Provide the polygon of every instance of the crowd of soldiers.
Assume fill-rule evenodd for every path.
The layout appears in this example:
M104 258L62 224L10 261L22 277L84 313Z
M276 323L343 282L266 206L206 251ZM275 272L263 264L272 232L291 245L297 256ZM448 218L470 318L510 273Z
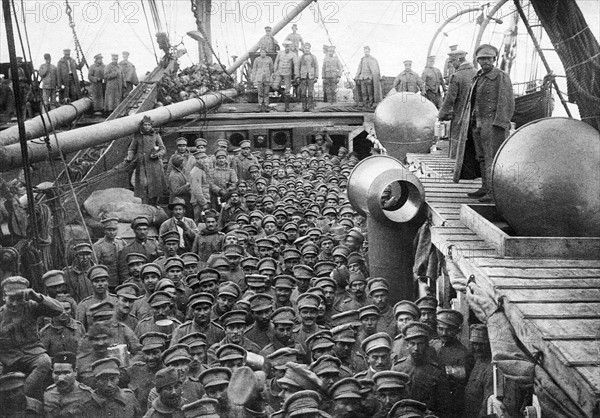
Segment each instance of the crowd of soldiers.
M343 147L333 156L323 134L314 142L299 151L251 153L249 141L242 142L240 155L231 155L226 140L212 156L206 156L206 139L198 138L191 153L184 143L171 158L169 168L185 176L185 166L207 175L205 194L195 201L189 189L171 190L170 218L160 225L157 238L149 237L150 220L139 215L130 224L134 237L129 243L117 237L119 220L109 216L102 220L105 237L92 244L85 241L74 246L74 262L63 270L50 270L43 275L45 294L34 291L25 277L7 277L1 284L5 304L0 310L0 406L0 416L179 417L479 417L485 414L486 399L492 392L491 352L485 325L471 325L468 348L458 339L466 320L459 311L438 308L438 301L430 295L393 304L389 283L398 277L370 277L366 222L349 204L346 193L349 172L359 159Z

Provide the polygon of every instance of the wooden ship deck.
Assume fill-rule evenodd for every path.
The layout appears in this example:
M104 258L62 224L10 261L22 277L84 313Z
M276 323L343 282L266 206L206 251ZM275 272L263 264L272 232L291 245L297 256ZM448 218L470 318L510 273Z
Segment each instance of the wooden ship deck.
M480 180L462 181L457 184L452 181L454 161L448 158L447 148L431 154L407 154L408 163L421 168L415 174L420 178L425 189L427 209L432 222L432 242L445 256L452 247L452 259L465 278L474 275L479 285L484 286L498 297L505 297L504 310L515 331L517 339L533 354L542 353L541 360L544 367L557 383L588 416L597 416L600 391L599 355L600 285L600 255L596 252L589 255L588 259L550 258L514 258L501 256L495 246L472 231L461 220L461 205L466 204L478 204L476 200L466 197L466 193L477 189L480 185ZM457 292L457 298L453 302L453 307L467 313L468 309L464 293ZM438 281L438 297L443 297L444 290Z

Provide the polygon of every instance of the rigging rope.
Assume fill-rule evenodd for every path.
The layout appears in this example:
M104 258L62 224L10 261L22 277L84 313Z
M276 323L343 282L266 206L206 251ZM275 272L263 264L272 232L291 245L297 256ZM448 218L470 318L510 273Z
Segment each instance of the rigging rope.
M80 75L81 81L85 82L81 64L83 64L89 70L88 64L82 49L75 29L75 25L74 20L72 14L72 9L70 5L68 0L65 0L66 10L67 15L69 20L69 25L72 31L75 45L75 49L77 60L78 68Z
M146 25L148 30L148 32L152 46L153 51L154 53L156 64L159 65L159 59L156 50L154 42L154 38L151 31L145 6L144 7L144 2L145 1L141 0L140 1L145 18Z

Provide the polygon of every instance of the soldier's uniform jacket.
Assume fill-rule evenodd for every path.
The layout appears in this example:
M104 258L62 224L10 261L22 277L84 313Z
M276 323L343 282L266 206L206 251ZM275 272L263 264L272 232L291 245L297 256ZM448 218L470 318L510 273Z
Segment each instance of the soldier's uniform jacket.
M206 327L200 327L195 321L191 320L185 322L175 329L172 335L171 341L171 345L177 344L182 338L191 333L200 332L204 334L207 338L207 343L209 347L225 338L225 333L222 326L212 321Z
M75 418L85 416L84 404L90 400L93 392L91 388L79 382L75 381L72 390L65 394L59 392L55 384L48 387L44 394L44 409L46 418Z
M273 341L274 335L273 326L270 322L266 330L262 330L257 327L256 322L245 331L245 338L247 338L254 342L262 349Z
M469 379L465 388L465 403L464 418L477 418L486 415L487 408L487 398L492 395L494 390L493 383L493 373L491 359L480 359L478 358L469 376Z
M125 316L121 318L120 316L115 313L115 314L114 318L120 323L126 326L132 330L133 331L139 322L139 321L136 316L130 313Z
M275 74L278 76L290 76L294 79L296 77L299 69L299 63L297 54L293 53L290 49L290 53L287 53L283 50L278 53L274 64L275 68Z
M174 409L167 406L159 399L161 398L157 398L152 402L152 406L144 416L144 418L183 418L185 413L181 410L181 406L189 402L183 398L181 402L180 406Z
M65 281L68 292L72 297L78 303L87 297L93 294L93 288L91 282L87 277L86 271L81 271L77 265L75 264L63 269Z
M129 277L129 273L127 259L127 255L131 253L136 253L143 254L146 256L149 263L154 261L160 254L159 244L157 240L153 238L148 238L143 242L138 241L140 240L135 239L124 247L119 254L118 263L119 282L124 282Z
M105 238L102 238L92 245L95 254L98 265L99 264L105 265L108 269L109 276L108 281L110 288L120 285L118 274L118 254L126 245L125 241L119 238L115 238L113 241L109 241Z
M400 333L393 340L391 356L394 362L404 357L409 356L409 352L407 347L406 342L402 333ZM430 344L427 350L427 355L430 360L437 362L437 353L430 341Z
M139 403L142 413L146 412L148 408L148 397L151 391L155 386L155 373L161 369L153 370L149 369L146 363L142 361L131 363L131 366L126 370L130 377L130 382L129 386L133 391Z
M314 79L319 77L318 69L318 61L315 55L310 53L308 54L304 53L299 59L299 77L303 79Z
M139 321L138 325L134 331L135 334L138 338L144 334L148 332L161 332L171 336L173 332L181 323L180 321L173 317L167 318L173 321L173 323L166 327L161 327L155 324L155 320L153 316L149 316Z
M129 352L134 355L141 351L141 345L138 338L132 329L131 329L126 325L113 318L112 319L103 323L112 330L112 334L109 339L109 345L115 345L126 344ZM92 347L87 337L80 342L79 352L84 352L92 350Z
M471 89L473 77L476 75L477 71L470 62L464 62L459 67L450 77L448 83L447 91L437 117L441 120L451 120L451 138L458 138L462 121L462 114L467 104L470 89Z
M276 52L277 48L279 47L277 42L273 35L268 34L264 34L259 41L259 49L261 48L265 48L267 52Z
M255 165L260 166L256 157L251 154L247 156L244 156L240 154L240 155L234 158L232 163L232 167L236 172L238 180L246 180L246 181L250 179L250 174L248 170L251 165Z
M78 345L85 337L86 333L85 329L81 323L74 319L70 319L69 323L64 326L56 324L52 322L43 327L40 331L40 339L50 357L51 357L60 352L69 351L77 354Z
M393 87L397 89L398 92L410 92L417 93L423 90L423 82L417 73L409 69L405 69L394 79Z
M93 319L91 313L89 312L89 308L94 305L98 303L106 301L110 302L115 306L118 300L116 296L107 292L106 298L102 299L93 294L81 300L77 306L76 313L76 319L83 324L86 329L93 323Z
M426 91L430 91L434 93L439 93L440 86L445 86L444 80L441 72L438 68L434 67L426 67L422 73L421 78L424 84Z
M46 350L40 340L36 324L39 317L54 317L62 313L63 309L61 303L51 298L42 295L43 301L39 303L30 300L24 302L24 308L22 312L18 313L13 313L4 308L5 306L0 307L0 361L4 367L9 367L26 355L33 356L44 354Z
M494 67L487 73L478 72L471 90L471 98L474 103L472 110L477 126L488 123L506 130L510 129L510 120L514 112L514 99L511 81L508 74L496 67Z
M272 75L274 70L274 66L272 58L268 56L263 57L259 56L255 60L253 64L252 73L252 81L255 83L267 82L270 83Z
M211 367L219 364L219 361L216 355L216 353L223 345L228 344L234 344L225 337L223 340L210 346L207 353L208 359L208 363ZM242 347L248 352L259 354L261 348L255 343L247 338L242 338L241 344L236 344Z
M437 414L445 414L449 409L451 402L449 383L444 369L436 362L426 358L423 364L416 364L410 355L399 359L393 366L392 370L402 372L408 374L411 378L411 386L410 399L416 400L425 403L431 411Z
M342 73L342 67L341 63L337 57L337 56L332 57L326 56L323 61L322 72L322 78L326 79L327 78L335 79L341 77Z
M44 411L44 407L42 403L38 400L30 397L26 397L25 409L16 411L8 410L4 405L0 410L0 417L5 418L38 418L43 415Z
M347 291L344 297L337 303L339 304L334 304L334 309L339 313L348 311L353 310L357 310L365 306L372 304L372 301L368 296L361 300L359 300L352 294Z
M57 67L52 64L45 63L40 66L39 71L39 75L42 79L42 89L56 89L58 80L57 75Z
M389 306L385 312L381 312L381 316L379 317L378 326L378 332L385 332L392 338L394 338L396 334L396 321L394 315L393 309Z
M140 321L145 318L151 315L152 309L149 304L148 299L149 295L145 294L136 300L135 300L131 310L131 314L135 315L139 322Z
M302 324L297 325L293 327L292 334L292 339L298 342L302 347L305 354L310 352L306 344L306 339L312 335L318 332L326 329L326 328L315 323L315 325L310 329L305 329Z
M213 253L218 253L222 251L222 247L225 234L219 231L210 232L204 229L195 237L191 251L199 256L201 262L206 262Z
M464 408L464 392L466 384L474 362L471 352L459 341L455 340L446 344L442 344L441 340L435 339L430 344L436 350L437 356L437 363L445 369L450 385L451 396L455 401L452 403L450 412L454 412L454 416L463 416Z
M120 389L119 393L112 399L105 398L94 392L92 395L92 399L84 404L86 418L104 418L108 417L115 418L132 418L140 416L140 408L133 392L129 389Z

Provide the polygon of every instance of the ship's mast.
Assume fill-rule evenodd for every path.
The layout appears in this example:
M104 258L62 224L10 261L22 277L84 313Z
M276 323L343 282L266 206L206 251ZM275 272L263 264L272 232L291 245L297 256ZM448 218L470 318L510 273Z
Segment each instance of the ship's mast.
M212 53L208 44L212 43L211 28L211 6L212 0L191 0L192 4L192 11L195 17L198 31L203 35L203 39L198 41L199 61L210 65L213 61Z

